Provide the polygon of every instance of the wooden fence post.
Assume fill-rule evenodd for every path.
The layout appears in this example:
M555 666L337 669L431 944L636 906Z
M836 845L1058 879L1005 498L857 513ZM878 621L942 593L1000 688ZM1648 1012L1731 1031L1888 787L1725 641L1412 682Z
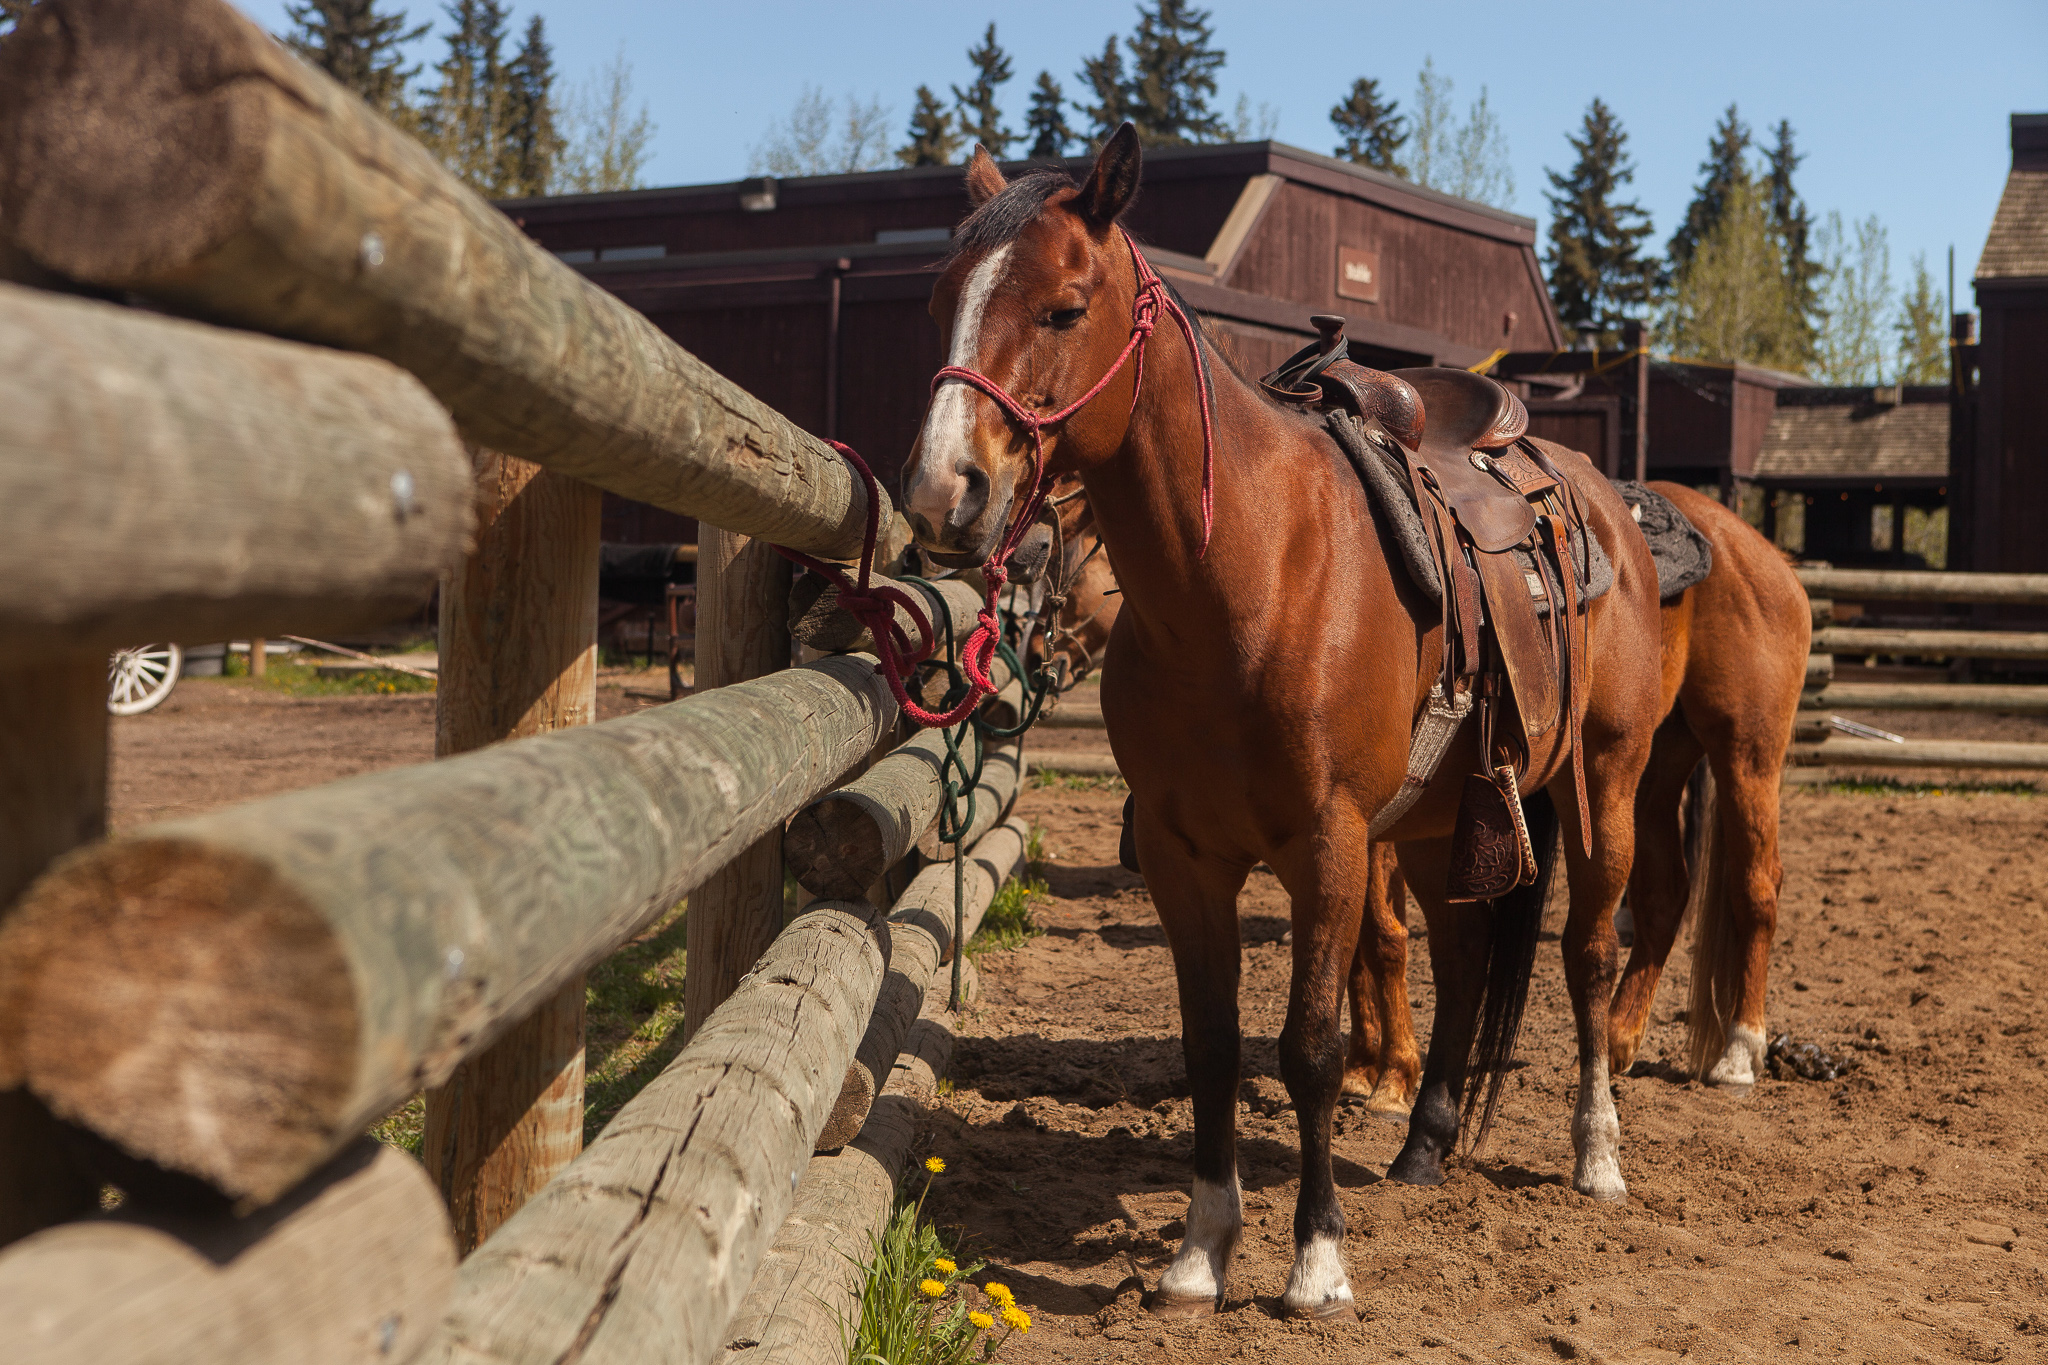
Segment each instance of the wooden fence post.
M444 580L440 611L436 756L464 753L500 741L593 722L595 715L597 577L601 495L596 487L493 452L476 453L479 493L477 547L461 569ZM427 1092L423 1161L449 1205L458 1247L466 1255L579 1154L582 1148L584 1077L584 979L579 974L560 994L457 1069L446 1085Z
M745 681L789 666L788 600L791 583L790 565L767 544L705 524L699 534L695 692ZM738 981L784 926L782 833L777 829L751 846L691 895L686 921L685 1040L733 991Z
M0 669L0 832L0 917L51 859L105 834L109 724L105 657L92 653L62 656L30 666ZM72 1167L56 1122L25 1088L10 1089L20 1080L17 1063L0 1054L0 1246L94 1207L98 1183ZM13 1008L0 991L0 1013Z

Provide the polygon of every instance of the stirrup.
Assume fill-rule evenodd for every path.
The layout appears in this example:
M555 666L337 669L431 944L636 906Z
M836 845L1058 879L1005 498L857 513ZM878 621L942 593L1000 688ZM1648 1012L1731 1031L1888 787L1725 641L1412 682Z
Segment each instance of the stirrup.
M1446 889L1446 899L1455 903L1493 900L1537 881L1538 870L1533 846L1523 814L1514 765L1501 764L1488 773L1467 776L1451 845L1451 866Z

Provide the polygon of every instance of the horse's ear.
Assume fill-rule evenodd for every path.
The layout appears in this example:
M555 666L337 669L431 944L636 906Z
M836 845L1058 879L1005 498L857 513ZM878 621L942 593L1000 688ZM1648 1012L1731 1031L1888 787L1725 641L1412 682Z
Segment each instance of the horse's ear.
M1004 189L1007 183L999 168L985 146L977 144L966 174L966 188L970 203L975 208L981 207Z
M1135 197L1139 181L1142 156L1137 132L1132 123L1125 121L1110 138L1101 151L1075 205L1085 220L1096 229L1105 229L1117 221Z

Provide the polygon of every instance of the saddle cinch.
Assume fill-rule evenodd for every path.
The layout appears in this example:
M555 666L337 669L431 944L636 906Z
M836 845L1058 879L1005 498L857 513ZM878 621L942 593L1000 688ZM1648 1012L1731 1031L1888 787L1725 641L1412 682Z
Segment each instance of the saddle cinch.
M1568 759L1573 765L1581 828L1590 852L1590 831L1579 730L1585 706L1586 621L1579 564L1589 537L1580 493L1526 436L1528 414L1518 397L1493 380L1464 370L1431 367L1380 372L1349 361L1341 317L1314 317L1321 338L1261 380L1275 398L1359 423L1371 444L1404 476L1421 517L1441 588L1445 658L1412 741L1407 776L1397 796L1372 819L1375 838L1396 824L1427 787L1457 731L1476 709L1483 771L1467 776L1453 840L1450 899L1488 901L1536 880L1538 863L1521 811L1520 794L1548 782Z

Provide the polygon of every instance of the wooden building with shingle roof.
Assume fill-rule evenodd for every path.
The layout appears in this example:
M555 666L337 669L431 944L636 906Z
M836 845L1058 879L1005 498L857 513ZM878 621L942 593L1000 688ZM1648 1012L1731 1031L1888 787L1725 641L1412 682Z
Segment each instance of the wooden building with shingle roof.
M1951 566L1980 571L2048 572L2048 414L2048 114L2014 114L2010 121L2012 166L1973 282L1982 325L1976 347L1960 347L1957 369L1961 403L1951 519ZM1968 358L1974 349L1976 376L1972 387Z
M1929 512L1944 505L1948 494L1951 410L1947 386L1849 387L1782 387L1745 480L1764 490L1765 534L1783 542L1788 506L1797 503L1800 554L1847 567L1926 567L1904 549L1905 512L1913 508Z

